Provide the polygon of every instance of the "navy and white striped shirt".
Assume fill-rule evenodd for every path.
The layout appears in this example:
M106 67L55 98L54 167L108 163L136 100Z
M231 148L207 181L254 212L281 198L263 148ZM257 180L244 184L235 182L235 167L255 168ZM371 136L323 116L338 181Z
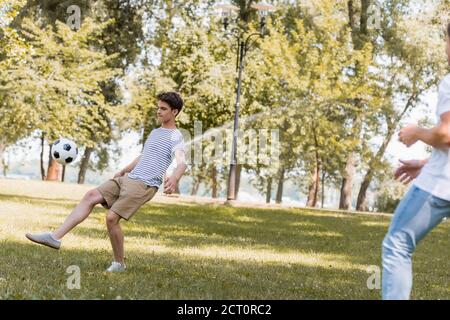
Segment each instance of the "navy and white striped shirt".
M162 183L164 174L172 162L175 156L175 150L180 149L185 150L184 141L182 134L178 129L168 129L160 127L151 131L145 143L140 160L132 171L128 175L129 178L143 181L146 185L159 187Z

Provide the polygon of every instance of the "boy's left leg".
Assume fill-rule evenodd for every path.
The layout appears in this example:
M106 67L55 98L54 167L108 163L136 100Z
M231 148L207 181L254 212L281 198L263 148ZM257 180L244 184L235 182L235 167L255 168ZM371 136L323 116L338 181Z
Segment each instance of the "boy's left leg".
M106 218L106 222L109 235L113 251L114 256L114 260L124 266L124 236L119 223L121 218L118 214L111 210L109 210Z
M106 218L106 222L115 260L107 271L122 271L125 269L124 258L124 236L119 223L120 219L129 220L139 208L153 197L157 190L157 187L150 187L138 180L129 179L126 175L121 181L121 185L120 194L117 200L109 210Z
M98 189L93 189L87 192L83 198L66 219L62 225L58 229L53 232L47 232L35 234L27 233L26 237L33 242L57 249L59 249L61 245L61 239L71 230L77 225L87 218L92 211L95 206L96 205L105 201L104 197Z
M60 240L71 230L76 226L86 219L90 214L96 205L101 203L105 201L103 196L97 188L92 190L88 191L79 203L73 210L60 227L54 231L52 235L55 239Z

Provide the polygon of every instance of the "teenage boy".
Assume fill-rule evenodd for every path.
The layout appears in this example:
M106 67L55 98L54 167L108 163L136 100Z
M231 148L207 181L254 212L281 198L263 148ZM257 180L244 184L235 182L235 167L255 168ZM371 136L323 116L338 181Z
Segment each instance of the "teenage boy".
M175 119L182 109L183 101L180 95L175 92L165 92L157 95L157 118L161 126L153 130L146 140L142 153L130 164L117 173L114 178L87 192L81 201L73 210L62 225L56 231L37 234L27 234L26 237L31 241L57 249L61 247L61 239L71 230L87 218L97 204L102 204L102 206L109 210L106 217L106 223L112 247L114 259L111 265L106 271L111 272L125 271L126 267L124 261L124 237L119 223L121 219L129 220L142 205L152 199L161 184L165 173L175 157L178 166L171 176L165 179L164 186L164 192L168 194L174 192L178 181L186 170L183 136L175 124Z

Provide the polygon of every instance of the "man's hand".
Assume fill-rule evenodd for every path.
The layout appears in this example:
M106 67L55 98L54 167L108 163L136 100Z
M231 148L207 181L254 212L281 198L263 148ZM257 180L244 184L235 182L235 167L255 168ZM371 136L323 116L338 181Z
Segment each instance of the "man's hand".
M403 164L395 171L394 175L394 179L397 180L405 185L406 185L416 178L420 173L425 163L425 161L419 160L401 160L399 161Z
M172 177L169 177L165 179L164 184L164 193L169 194L173 193L174 192L176 188L177 182L176 178Z
M113 178L117 178L122 176L126 173L122 170L121 171L115 174Z
M406 145L408 147L409 147L416 143L419 139L419 137L417 133L419 128L417 125L409 125L401 129L399 133L399 141Z

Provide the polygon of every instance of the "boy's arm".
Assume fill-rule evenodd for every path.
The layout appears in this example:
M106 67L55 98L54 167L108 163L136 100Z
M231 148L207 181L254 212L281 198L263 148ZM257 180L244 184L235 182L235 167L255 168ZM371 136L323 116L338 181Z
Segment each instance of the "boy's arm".
M170 193L174 192L177 184L179 180L182 176L187 168L187 166L185 162L185 154L184 150L180 149L179 149L175 151L175 155L177 164L177 166L173 173L170 177L166 178L164 185L164 193L170 194Z
M419 127L415 125L410 125L402 129L399 134L399 140L407 146L409 147L419 140L435 148L441 149L450 147L450 112L444 112L440 117L441 121L438 125L432 128L428 129Z
M137 164L140 160L141 159L141 155L140 155L135 159L130 164L125 167L114 176L114 178L122 176L127 173L132 171Z

